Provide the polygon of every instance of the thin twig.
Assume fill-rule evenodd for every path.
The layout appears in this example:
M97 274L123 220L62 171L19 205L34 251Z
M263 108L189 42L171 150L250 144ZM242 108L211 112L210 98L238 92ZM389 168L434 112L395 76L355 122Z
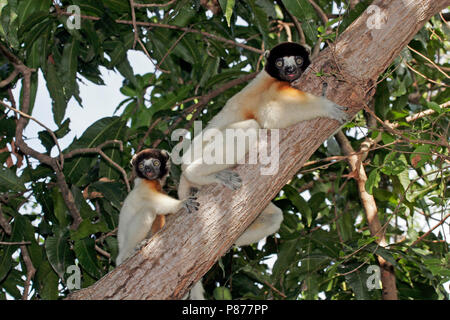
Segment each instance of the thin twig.
M1 101L0 100L0 104L9 109L19 114L24 117L34 121L35 122L44 128L50 135L54 141L59 153L59 155L60 160L59 164L61 168L62 169L64 165L64 158L62 155L62 151L57 138L53 131L41 122L32 116L29 115L13 107L8 105Z
M28 251L25 245L21 245L20 247L22 256L23 259L27 270L27 273L26 280L23 287L24 288L22 296L22 300L27 300L29 293L30 285L33 278L36 272L36 269L33 264Z
M93 153L98 154L105 160L117 169L122 175L124 181L126 185L128 192L132 191L131 190L126 171L118 164L114 161L108 156L106 155L102 149L106 146L112 144L119 144L120 151L123 151L123 142L119 140L110 140L104 142L98 146L93 148L84 148L76 149L65 154L64 153L64 158L68 159L78 155L84 154L88 154Z
M434 230L441 225L450 217L450 213L448 213L443 219L432 228L423 235L413 242L410 247L412 247L416 245L417 243L421 241L425 238Z
M283 0L276 0L276 2L285 13L289 16L293 23L297 31L299 38L299 43L303 45L307 44L306 43L305 35L301 26L301 24L295 16L287 9L282 1Z
M102 249L101 249L96 243L94 247L97 252L109 259L111 258L110 252L109 254L107 251L106 251Z
M414 49L408 45L408 49L409 49L415 53L419 55L423 58L429 62L440 72L447 78L450 78L450 76L446 73L437 65L430 59L421 53Z
M174 30L185 31L189 33L197 33L209 38L212 38L221 42L248 50L260 54L265 53L259 49L237 42L229 39L206 32L194 29L184 27L180 27L173 25L159 23L149 22L143 22L118 19L114 22L121 24L128 24L132 25L135 23L136 26L154 27L170 29ZM101 18L93 16L80 15L80 17L84 19L97 21ZM61 12L60 14L70 16L74 14L66 12Z
M20 72L16 69L14 69L11 73L6 79L1 81L0 84L0 88L2 88L10 84L16 77L19 73Z
M282 292L276 288L271 284L268 281L264 280L263 283L268 286L271 290L275 292L285 299L288 297Z
M0 245L29 245L32 243L28 241L16 242L8 242L0 241Z
M160 4L156 3L146 4L139 4L135 3L134 6L134 7L139 8L159 7L165 7L170 5L174 3L177 0L175 0L168 1L170 2Z
M435 84L440 85L438 86L450 87L450 86L444 83L440 83L434 80L429 78L417 70L415 69L410 65L403 59L403 63L411 70L415 73L419 75L428 81Z

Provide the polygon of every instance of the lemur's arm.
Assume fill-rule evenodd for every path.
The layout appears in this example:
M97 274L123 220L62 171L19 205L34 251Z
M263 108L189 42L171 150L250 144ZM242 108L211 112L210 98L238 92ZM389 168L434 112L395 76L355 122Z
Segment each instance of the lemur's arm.
M158 205L154 207L155 214L161 215L165 215L177 212L179 209L184 208L190 213L194 211L198 210L199 203L195 200L198 198L192 196L187 198L183 200L179 200L171 197L163 193L159 193L155 199Z

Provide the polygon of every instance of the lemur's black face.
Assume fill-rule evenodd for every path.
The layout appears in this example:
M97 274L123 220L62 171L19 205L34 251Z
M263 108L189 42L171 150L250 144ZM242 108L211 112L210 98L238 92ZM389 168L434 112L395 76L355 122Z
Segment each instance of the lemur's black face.
M267 61L265 69L271 76L281 81L291 82L298 79L310 64L309 53L306 48L299 44L290 42L282 43L276 46L272 49L267 57Z
M132 160L132 164L137 176L140 178L150 180L158 180L162 179L169 173L170 161L170 157L167 151L163 150L155 149L145 149L134 156Z

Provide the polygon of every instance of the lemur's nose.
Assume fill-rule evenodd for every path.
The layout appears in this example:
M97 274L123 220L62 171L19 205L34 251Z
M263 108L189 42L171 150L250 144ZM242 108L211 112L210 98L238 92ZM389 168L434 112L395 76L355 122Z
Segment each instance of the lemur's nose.
M293 73L295 71L295 67L293 66L286 66L285 68L285 72L289 73Z

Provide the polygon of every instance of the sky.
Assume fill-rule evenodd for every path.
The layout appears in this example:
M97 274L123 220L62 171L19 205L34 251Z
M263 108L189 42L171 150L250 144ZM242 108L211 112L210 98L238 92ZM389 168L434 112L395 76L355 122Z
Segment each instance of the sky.
M84 79L84 83L79 82L80 90L80 95L82 99L83 108L80 107L73 97L69 102L66 112L66 118L70 118L70 126L71 132L60 141L60 145L62 149L66 148L72 141L74 137L78 137L92 124L96 121L105 117L112 116L114 111L121 101L127 98L119 91L122 85L123 77L117 72L111 71L103 67L100 68L105 85L102 86L94 84ZM39 83L35 105L33 111L32 116L53 130L58 129L53 119L51 99L48 92L42 72L39 70ZM155 71L153 65L142 51L129 50L128 57L135 74L144 74ZM41 152L45 152L45 148L40 143L38 136L38 131L46 130L31 120L24 132L24 136L28 138L27 143L33 148ZM14 96L18 99L21 85L18 85L14 90ZM52 155L54 156L57 150L54 147Z

